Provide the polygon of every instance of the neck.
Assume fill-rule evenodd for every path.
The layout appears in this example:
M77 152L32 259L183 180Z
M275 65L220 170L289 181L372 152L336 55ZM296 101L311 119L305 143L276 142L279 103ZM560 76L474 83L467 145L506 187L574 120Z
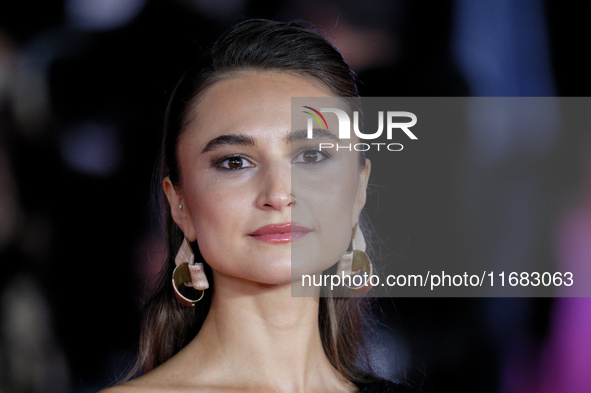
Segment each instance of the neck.
M216 285L209 314L199 334L188 347L187 352L194 354L207 384L232 378L231 386L257 386L287 392L320 390L331 391L349 391L353 386L345 381L329 362L323 349L318 324L319 297L291 297L291 285L263 285L218 275L214 278Z

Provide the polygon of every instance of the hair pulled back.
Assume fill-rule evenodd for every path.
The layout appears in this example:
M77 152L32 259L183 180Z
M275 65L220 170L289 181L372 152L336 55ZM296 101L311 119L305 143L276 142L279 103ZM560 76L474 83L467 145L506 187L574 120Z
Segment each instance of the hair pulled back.
M323 83L335 96L348 97L357 97L358 93L354 75L337 50L317 31L299 22L279 22L264 20L249 20L239 24L220 38L209 53L198 60L187 70L170 97L165 117L164 132L158 182L158 198L168 246L167 258L154 294L145 305L138 360L130 376L151 370L169 359L189 343L198 333L208 313L215 284L210 267L204 263L210 286L201 301L191 308L181 305L175 298L171 285L172 272L175 266L174 257L183 239L183 234L172 219L169 207L161 187L163 178L168 176L175 186L180 186L180 170L177 158L177 141L184 130L189 112L199 100L205 90L216 82L239 73L269 71L290 73L306 77ZM364 373L357 366L361 352L361 327L362 305L358 298L320 298L318 323L325 353L335 368L351 381L364 381ZM197 260L201 260L197 244L192 244Z

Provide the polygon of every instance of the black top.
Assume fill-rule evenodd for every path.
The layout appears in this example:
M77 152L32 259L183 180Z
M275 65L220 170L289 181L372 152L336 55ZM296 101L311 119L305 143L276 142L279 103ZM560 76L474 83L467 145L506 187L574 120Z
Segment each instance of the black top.
M362 383L356 383L356 385L359 389L359 393L419 393L419 391L404 385L385 380L378 378L376 378L370 381Z

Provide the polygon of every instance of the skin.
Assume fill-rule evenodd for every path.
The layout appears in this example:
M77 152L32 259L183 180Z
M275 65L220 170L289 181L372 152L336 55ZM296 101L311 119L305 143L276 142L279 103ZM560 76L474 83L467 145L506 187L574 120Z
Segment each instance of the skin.
M329 158L309 151L318 147L318 141L287 142L291 130L291 97L331 97L330 92L317 81L285 73L269 72L248 72L226 78L209 87L193 107L177 148L181 174L180 184L174 186L167 177L163 184L174 220L191 242L197 240L201 253L213 270L215 288L210 311L200 332L187 347L156 369L109 392L183 391L226 392L238 391L277 392L354 392L358 389L339 374L329 362L322 347L318 326L318 297L291 297L292 254L314 262L302 265L300 271L316 273L337 262L349 244L353 227L365 202L370 165L360 168L358 154L335 153ZM288 243L265 243L249 235L263 225L294 222L311 229L305 236ZM254 145L228 144L203 152L210 141L220 136L238 134L252 138ZM296 206L290 206L292 192L297 196ZM305 116L295 122L305 124Z

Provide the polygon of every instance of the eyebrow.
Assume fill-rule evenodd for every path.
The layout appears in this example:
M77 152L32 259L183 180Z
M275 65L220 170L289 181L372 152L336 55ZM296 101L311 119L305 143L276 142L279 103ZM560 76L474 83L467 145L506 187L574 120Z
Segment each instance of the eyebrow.
M222 135L215 138L209 141L206 146L202 149L202 153L210 151L223 146L256 146L255 139L247 135L241 134L230 134L228 135Z
M312 140L316 140L321 139L331 140L336 142L340 142L339 138L327 130L321 129L313 129L313 136ZM287 137L287 143L294 142L298 142L308 140L307 133L308 135L308 130L295 130L289 133Z
M256 146L256 140L250 136L242 134L228 134L219 136L209 141L206 146L202 149L201 154L225 146ZM308 130L294 130L289 133L286 138L286 143L296 142L308 140L307 136ZM313 136L312 140L324 139L339 142L340 139L328 131L321 129L313 129Z

